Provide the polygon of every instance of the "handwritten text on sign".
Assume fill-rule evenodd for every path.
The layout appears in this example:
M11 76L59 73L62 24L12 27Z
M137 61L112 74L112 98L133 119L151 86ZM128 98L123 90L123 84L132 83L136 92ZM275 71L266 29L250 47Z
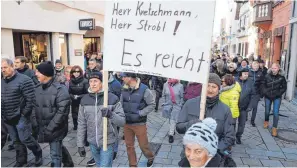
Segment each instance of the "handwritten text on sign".
M205 74L208 67L209 69L209 59L213 22L215 1L204 0L206 1L151 1L115 1L107 2L105 20L104 55L104 66L105 70L114 71L125 71L138 73L142 73L199 82L204 84L206 80Z

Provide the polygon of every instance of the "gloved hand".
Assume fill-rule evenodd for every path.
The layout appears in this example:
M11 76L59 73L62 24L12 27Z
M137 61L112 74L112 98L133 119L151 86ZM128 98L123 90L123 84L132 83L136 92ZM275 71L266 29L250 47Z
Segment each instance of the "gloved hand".
M113 114L113 106L109 106L106 108L102 108L101 110L102 114L102 118L103 117L111 118Z
M226 157L230 157L231 156L231 152L228 150L218 150L218 152L221 156L225 158Z
M85 148L83 147L78 147L78 152L80 156L81 157L85 157L86 155Z

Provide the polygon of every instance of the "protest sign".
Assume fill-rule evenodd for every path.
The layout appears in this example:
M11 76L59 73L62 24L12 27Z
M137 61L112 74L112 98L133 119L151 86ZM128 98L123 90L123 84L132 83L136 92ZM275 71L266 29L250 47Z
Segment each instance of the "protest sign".
M202 83L206 83L210 60L210 52L213 24L215 5L215 0L206 0L202 1L106 1L104 35L104 70L113 71L122 71L160 76Z

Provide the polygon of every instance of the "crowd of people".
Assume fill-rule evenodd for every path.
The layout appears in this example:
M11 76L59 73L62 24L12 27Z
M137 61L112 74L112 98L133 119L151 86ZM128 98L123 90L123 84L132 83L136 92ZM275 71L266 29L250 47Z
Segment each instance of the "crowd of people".
M255 127L255 120L257 112L258 103L262 97L265 102L265 115L264 128L269 128L269 116L273 102L273 114L272 135L277 136L278 115L282 97L286 90L286 79L283 72L280 68L279 64L275 63L268 70L261 57L244 59L238 55L231 59L228 55L214 56L211 62L209 78L207 86L204 120L200 121L200 108L202 84L175 79L132 73L109 72L108 83L108 107L103 107L104 98L102 69L103 53L86 57L87 67L85 71L79 66L63 66L61 60L56 60L54 65L51 61L46 61L36 66L36 71L31 70L26 64L26 58L22 56L15 58L14 63L11 59L2 58L1 113L1 149L5 144L9 136L10 140L9 149L16 149L16 162L15 167L24 167L27 163L27 147L35 155L35 167L41 166L43 161L42 156L42 150L39 143L50 143L51 167L73 167L74 163L67 149L63 144L63 140L68 134L68 118L71 111L73 130L77 131L77 144L78 152L81 157L86 157L85 146L89 146L93 157L87 164L102 167L112 167L113 160L117 157L120 127L123 127L126 147L130 167L137 167L137 158L135 150L135 136L136 136L141 150L147 159L147 167L152 166L155 156L150 148L147 133L147 117L149 113L161 111L163 117L169 120L168 137L168 142L173 143L176 132L184 135L183 140L184 145L179 166L184 167L204 167L237 166L231 157L232 147L235 143L240 144L248 116L248 112L251 111L251 125ZM103 151L103 122L102 117L108 117L107 134L107 150Z

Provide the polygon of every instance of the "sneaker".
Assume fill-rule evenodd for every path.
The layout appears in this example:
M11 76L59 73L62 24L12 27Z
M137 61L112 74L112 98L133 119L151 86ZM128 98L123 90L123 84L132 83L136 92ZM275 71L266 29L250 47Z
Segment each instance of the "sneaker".
M92 159L87 162L87 165L90 166L94 166L96 163L93 157Z
M14 146L15 145L9 144L8 147L8 151L14 150L15 149Z
M264 129L267 129L269 125L269 122L268 121L264 121Z
M272 136L275 137L277 136L277 128L273 127L272 130Z
M117 155L117 152L114 152L113 155L113 160L115 160Z
M150 160L148 160L147 165L147 167L152 167L154 159Z
M169 137L169 143L173 143L174 142L174 138L171 134Z
M74 126L73 130L77 130L77 125L74 125Z
M256 123L255 125L254 121L251 121L251 125L254 127L256 127Z
M240 137L236 137L236 143L238 144L242 144L241 139Z
M35 167L38 167L42 165L43 163L42 150L39 155L35 156Z
M22 163L16 162L16 164L12 167L27 167L27 163Z

